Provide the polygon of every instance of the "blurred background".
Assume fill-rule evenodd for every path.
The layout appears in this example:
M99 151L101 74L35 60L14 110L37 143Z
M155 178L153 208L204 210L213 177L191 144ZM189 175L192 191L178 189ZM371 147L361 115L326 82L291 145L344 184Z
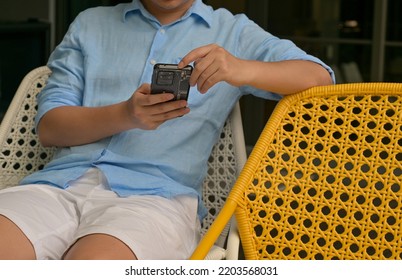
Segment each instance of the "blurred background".
M402 82L402 0L231 0L203 0L215 8L224 7L235 13L244 13L266 30L279 37L290 39L307 52L316 56L334 68L338 83L367 82L381 81L390 82ZM46 64L48 56L63 37L70 23L80 11L93 6L110 5L132 1L105 0L1 0L0 5L0 121L7 108L22 78L33 68ZM265 101L247 95L241 102L246 143L251 149L276 104L272 101Z

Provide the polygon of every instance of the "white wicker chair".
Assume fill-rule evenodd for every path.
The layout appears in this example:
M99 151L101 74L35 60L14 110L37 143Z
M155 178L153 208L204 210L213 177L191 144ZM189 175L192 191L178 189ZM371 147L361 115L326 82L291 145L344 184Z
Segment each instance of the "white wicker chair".
M5 115L0 127L0 189L15 186L25 176L37 170L42 169L47 162L51 159L55 149L42 147L34 130L34 119L37 109L36 96L44 86L51 72L48 67L42 66L28 73L21 83ZM208 215L203 224L203 234L207 230L225 202L226 197L246 159L246 153L239 104L237 104L227 121L223 129L219 141L215 146L210 157L208 173L203 185L203 199L209 211ZM236 259L238 252L226 252L224 248L228 233L229 227L217 242L215 247L206 258L209 259L221 259L225 258ZM236 236L231 242L238 243Z

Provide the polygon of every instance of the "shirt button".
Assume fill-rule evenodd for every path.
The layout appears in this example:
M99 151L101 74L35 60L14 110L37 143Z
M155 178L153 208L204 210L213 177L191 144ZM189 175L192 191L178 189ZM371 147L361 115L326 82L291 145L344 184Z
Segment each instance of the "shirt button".
M161 34L165 34L165 29L160 29Z
M153 66L154 65L156 64L156 60L152 59L151 58L150 62Z

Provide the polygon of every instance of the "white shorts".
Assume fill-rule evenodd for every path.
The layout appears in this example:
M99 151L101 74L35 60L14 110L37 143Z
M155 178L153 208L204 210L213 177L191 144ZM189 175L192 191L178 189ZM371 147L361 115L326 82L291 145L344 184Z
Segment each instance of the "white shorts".
M155 196L131 196L124 198L120 197L109 189L102 173L97 169L93 168L75 181L65 190L46 185L31 185L12 187L0 191L0 214L5 216L14 222L25 234L32 243L36 253L37 259L60 259L68 248L81 237L91 234L100 233L111 235L121 240L134 252L138 259L188 259L200 239L200 224L197 214L197 197L180 196L172 199Z

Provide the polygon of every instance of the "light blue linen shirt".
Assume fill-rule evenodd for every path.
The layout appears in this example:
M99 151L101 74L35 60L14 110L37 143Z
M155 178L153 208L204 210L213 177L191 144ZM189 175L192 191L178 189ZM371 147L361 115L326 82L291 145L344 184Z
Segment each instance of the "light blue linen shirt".
M71 105L93 107L107 105L127 100L142 83L150 83L154 63L178 63L187 53L195 48L212 43L220 45L239 58L268 61L275 61L295 59L311 60L322 65L333 75L331 69L315 57L310 56L287 40L281 40L260 28L244 15L234 16L225 9L215 10L197 0L182 18L168 25L161 25L156 18L146 11L139 0L126 4L121 4L114 7L97 7L82 12L71 25L63 40L50 56L48 64L53 73L38 98L39 107L36 122L48 111L59 106ZM179 195L198 195L206 172L209 154L231 109L241 96L250 93L264 98L278 100L281 96L249 87L236 88L222 81L210 89L207 94L200 94L196 88L191 88L188 104L191 110L187 115L164 123L158 129L151 131L135 129L120 133L92 144L58 149L54 158L44 169L25 178L20 184L44 183L63 188L69 187L69 182L76 179L92 166L98 168L104 173L111 189L121 196L135 195L158 195L169 198ZM201 218L205 216L206 210L200 199L199 214Z

